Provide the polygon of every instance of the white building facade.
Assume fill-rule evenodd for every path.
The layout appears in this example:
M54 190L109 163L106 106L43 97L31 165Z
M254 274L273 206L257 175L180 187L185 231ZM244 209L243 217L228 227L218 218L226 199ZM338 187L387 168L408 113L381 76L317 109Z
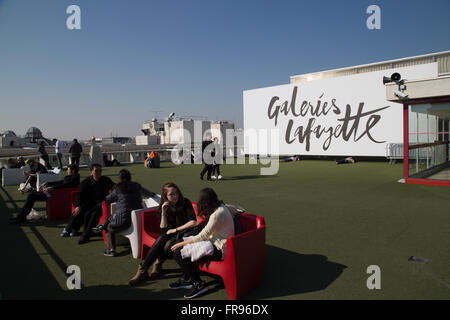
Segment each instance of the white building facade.
M273 130L278 133L278 145L273 154L281 155L344 156L386 156L386 151L389 144L403 142L402 119L404 110L386 99L386 89L383 83L383 76L389 76L394 73L399 73L403 79L411 80L442 76L450 73L450 51L438 53L314 73L292 76L289 84L271 87L243 91L244 127L245 136L250 131ZM418 127L421 122L425 121L432 126L437 124L437 119L430 119L422 115L409 123ZM245 154L259 154L252 144L245 140ZM437 128L429 127L429 132L436 132ZM423 139L418 135L419 143Z

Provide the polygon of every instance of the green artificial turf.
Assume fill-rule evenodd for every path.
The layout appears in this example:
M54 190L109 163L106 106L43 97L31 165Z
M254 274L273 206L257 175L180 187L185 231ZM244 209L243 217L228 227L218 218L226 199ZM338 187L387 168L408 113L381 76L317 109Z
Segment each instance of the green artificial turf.
M221 170L224 177L221 181L200 181L201 164L176 166L171 163L163 163L161 169L146 169L141 165L127 165L135 181L160 194L163 183L171 181L177 183L186 197L194 201L199 190L210 185L226 203L240 205L250 212L264 217L266 222L266 257L264 279L257 288L247 294L243 299L450 299L450 218L449 214L450 188L397 183L402 174L402 165L382 162L361 162L339 166L328 160L310 160L290 163L281 163L278 175L261 177L259 165L222 165ZM77 244L77 238L59 238L66 221L30 223L22 226L8 225L8 217L22 207L25 196L20 195L16 187L0 188L0 241L2 245L0 283L0 294L3 299L38 298L129 299L181 299L184 292L167 289L168 284L181 276L175 261L168 261L163 265L166 272L163 277L136 288L128 288L127 283L137 270L138 260L133 260L128 246L118 247L120 257L103 257L104 244L100 237L82 246ZM220 279L206 274L202 276L210 285L210 292L198 299L226 299L227 295ZM81 269L82 290L67 290L65 269L70 265L78 265ZM366 271L369 265L378 265L381 270L381 290L369 290L365 284L369 275ZM104 173L117 182L117 173L121 168L104 168ZM412 255L430 259L427 264L418 264L407 260ZM88 169L82 169L82 177L88 176ZM39 203L35 208L44 210L44 203Z

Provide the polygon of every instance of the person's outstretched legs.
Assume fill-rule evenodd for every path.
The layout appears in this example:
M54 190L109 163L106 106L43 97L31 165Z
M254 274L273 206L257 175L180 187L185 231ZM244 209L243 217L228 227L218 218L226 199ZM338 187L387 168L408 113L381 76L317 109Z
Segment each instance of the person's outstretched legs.
M36 201L46 201L47 198L45 194L41 192L33 192L29 193L23 207L22 208L20 212L15 219L11 219L11 223L21 223L26 221L26 216L29 214L33 207Z

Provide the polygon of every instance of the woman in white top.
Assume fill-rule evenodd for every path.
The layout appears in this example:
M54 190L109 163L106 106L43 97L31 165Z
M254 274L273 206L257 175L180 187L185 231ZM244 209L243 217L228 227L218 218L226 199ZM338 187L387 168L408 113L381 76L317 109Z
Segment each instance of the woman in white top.
M186 298L193 298L207 291L209 289L199 276L197 268L189 257L183 259L181 255L181 249L186 245L201 241L211 241L214 249L213 255L203 258L216 261L224 260L225 255L227 238L234 236L234 226L233 219L227 207L219 200L217 195L213 189L209 188L201 189L198 197L197 206L198 215L202 217L207 222L205 227L195 236L184 241L176 244L171 248L174 252L174 258L183 270L183 277L176 282L169 285L170 289L187 288L192 288L191 292L184 296Z

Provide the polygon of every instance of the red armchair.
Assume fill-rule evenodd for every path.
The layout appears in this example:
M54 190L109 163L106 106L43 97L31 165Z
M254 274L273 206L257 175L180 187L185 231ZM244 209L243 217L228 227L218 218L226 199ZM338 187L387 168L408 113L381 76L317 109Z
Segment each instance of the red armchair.
M206 272L218 275L222 277L229 300L233 300L238 299L258 285L262 279L264 271L265 247L265 222L263 217L254 215L249 213L242 213L240 219L242 229L242 233L227 239L226 248L226 255L224 261L200 261L198 264L199 269ZM157 214L157 210L150 210L142 214L142 259L145 258L149 248L153 245L159 233L159 219ZM201 217L197 216L198 223L202 221ZM195 205L194 209L197 215L196 206Z
M240 220L242 228L242 233L227 239L226 246L226 255L224 261L200 261L198 264L200 270L210 273L218 275L222 277L229 300L233 300L238 299L258 285L262 279L264 271L265 247L265 222L263 217L247 213L242 213Z
M147 255L149 249L153 244L156 240L159 234L160 230L160 223L159 218L157 213L157 209L150 209L142 212L142 236L141 259L145 259Z
M56 220L61 220L66 219L70 217L72 212L72 193L77 193L78 187L74 188L66 188L54 190L50 191L50 196L46 202L46 210L47 216L49 221Z
M105 201L103 201L102 206L102 215L99 220L99 223L97 224L102 224L111 214L111 204ZM105 231L103 231L102 234L104 241L105 245L107 242L107 240Z
M76 199L78 191L77 189L76 191L72 191L70 195L71 211L72 213L76 207Z

